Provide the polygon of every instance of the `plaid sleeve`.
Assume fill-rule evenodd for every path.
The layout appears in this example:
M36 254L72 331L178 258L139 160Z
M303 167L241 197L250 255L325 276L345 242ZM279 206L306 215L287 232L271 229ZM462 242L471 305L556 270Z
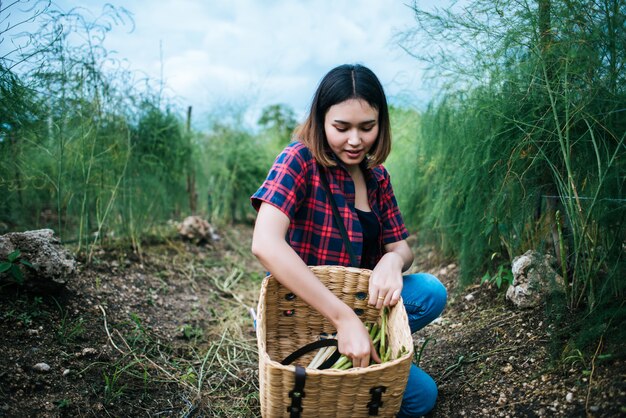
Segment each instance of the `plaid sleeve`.
M302 143L293 143L286 147L276 159L261 187L251 196L251 202L254 208L258 211L263 201L271 204L279 209L291 219L294 219L295 214L305 198L307 185L306 182L306 160L304 153L307 149Z
M409 235L408 231L405 225L396 200L391 183L389 174L385 169L381 167L382 171L382 181L380 182L381 194L381 215L383 234L383 243L387 244L406 239Z

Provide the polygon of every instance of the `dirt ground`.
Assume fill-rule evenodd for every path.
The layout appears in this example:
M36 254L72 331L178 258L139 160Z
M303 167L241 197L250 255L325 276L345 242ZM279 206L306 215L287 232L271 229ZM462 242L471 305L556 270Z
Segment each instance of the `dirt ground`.
M111 246L99 251L90 265L81 260L79 274L61 293L35 295L14 284L0 283L0 417L124 417L128 416L225 417L259 417L256 341L248 308L256 306L263 270L249 252L251 227L239 226L220 232L222 240L204 247L172 237L144 244L140 257L125 246ZM414 335L419 364L438 381L440 396L432 417L482 416L487 417L609 417L626 416L626 368L623 360L606 359L601 344L593 358L570 356L566 362L554 363L549 354L551 329L541 309L519 311L506 304L503 291L487 286L475 286L461 290L456 287L458 269L452 260L441 260L433 250L415 248L419 268L436 274L449 289L449 303L440 319Z

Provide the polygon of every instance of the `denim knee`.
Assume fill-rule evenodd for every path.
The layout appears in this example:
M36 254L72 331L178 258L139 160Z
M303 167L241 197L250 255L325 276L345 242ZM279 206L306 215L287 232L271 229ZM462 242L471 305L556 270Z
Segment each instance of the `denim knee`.
M426 273L418 273L405 276L402 294L403 301L408 315L411 332L415 332L425 326L440 315L444 308L447 300L447 291L444 285L433 275Z
M412 364L410 370L409 377L403 398L400 411L397 415L398 418L420 417L428 413L434 408L438 394L437 386L432 377L416 366Z

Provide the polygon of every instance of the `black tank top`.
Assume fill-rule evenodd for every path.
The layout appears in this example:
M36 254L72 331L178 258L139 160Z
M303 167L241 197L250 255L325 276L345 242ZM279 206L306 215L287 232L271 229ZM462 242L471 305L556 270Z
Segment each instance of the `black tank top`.
M357 214L363 230L363 248L361 258L361 268L373 269L376 266L370 265L370 260L374 254L378 251L378 246L380 230L380 225L376 216L372 211L367 212L356 209Z

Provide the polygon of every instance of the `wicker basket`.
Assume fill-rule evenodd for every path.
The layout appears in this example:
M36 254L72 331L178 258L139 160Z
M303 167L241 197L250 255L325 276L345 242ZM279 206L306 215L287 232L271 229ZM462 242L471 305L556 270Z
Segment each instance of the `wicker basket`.
M390 310L388 325L388 334L393 360L363 368L343 370L329 370L306 369L305 395L302 399L302 417L367 417L372 415L394 417L399 409L408 377L413 351L413 343L404 307L401 302ZM321 333L332 333L336 331L325 318L269 275L263 282L258 308L257 333L259 360L260 402L263 417L290 417L288 409L292 401L288 393L294 389L295 365L285 366L279 363L297 349L318 339ZM337 296L356 311L363 322L376 322L380 317L380 311L368 305L366 296L371 270L333 266L310 267L315 275ZM368 404L372 401L372 388L383 388L382 403L373 414ZM316 353L309 353L296 362L306 366ZM402 346L408 351L397 359Z

